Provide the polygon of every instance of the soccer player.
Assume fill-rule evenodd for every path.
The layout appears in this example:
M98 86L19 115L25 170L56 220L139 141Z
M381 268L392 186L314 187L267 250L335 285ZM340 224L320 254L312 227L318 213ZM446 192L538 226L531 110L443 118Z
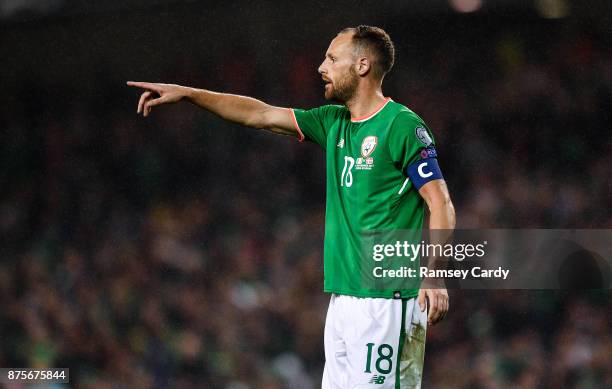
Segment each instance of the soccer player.
M379 230L422 229L425 202L430 210L429 229L454 229L455 214L446 185L439 168L433 137L425 122L411 110L383 95L381 82L393 66L395 50L389 35L379 27L359 26L342 30L332 41L318 70L325 84L324 89L325 98L342 103L306 110L275 107L253 98L175 85L141 82L127 82L132 86L144 89L136 111L146 116L158 105L186 100L232 122L313 142L325 149L327 170L325 239L324 246L324 291L331 294L325 327L324 343L326 360L322 383L323 389L368 388L419 388L421 383L426 327L442 320L448 309L448 295L446 289L428 279L419 288L411 287L400 289L377 288L360 283L361 240L363 232Z

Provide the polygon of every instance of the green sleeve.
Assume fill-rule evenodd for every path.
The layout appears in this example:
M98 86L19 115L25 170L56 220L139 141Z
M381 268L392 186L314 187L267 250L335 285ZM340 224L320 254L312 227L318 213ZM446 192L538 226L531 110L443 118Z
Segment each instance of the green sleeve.
M421 118L412 112L405 111L399 113L392 124L390 130L388 144L391 158L397 167L405 173L408 166L413 163L428 156L425 153L429 152L435 154L435 142L432 133Z
M343 106L329 105L319 107L307 110L297 109L292 109L296 123L295 123L299 133L300 133L300 140L305 139L316 143L325 149L326 147L327 135L329 127L344 113L342 107Z

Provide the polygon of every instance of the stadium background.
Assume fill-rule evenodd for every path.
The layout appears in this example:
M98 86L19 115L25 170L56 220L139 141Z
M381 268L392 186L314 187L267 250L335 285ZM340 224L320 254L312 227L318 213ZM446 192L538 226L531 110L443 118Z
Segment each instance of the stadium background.
M316 146L228 124L188 104L157 108L147 120L135 115L138 92L125 86L125 80L172 82L253 96L281 106L310 107L322 104L322 85L315 71L331 38L343 27L364 23L383 26L397 45L397 64L385 83L385 93L415 110L427 121L437 137L441 164L455 204L459 228L609 228L612 224L612 144L610 126L612 107L612 23L606 1L486 1L472 14L452 9L480 4L479 0L350 2L206 2L176 1L80 2L65 0L23 1L0 1L0 139L0 366L5 367L70 367L72 386L87 388L134 387L317 388L323 365L323 326L328 298L322 291L322 251L324 216L324 155ZM445 321L428 332L424 388L596 388L612 386L612 314L609 291L451 291L451 310Z

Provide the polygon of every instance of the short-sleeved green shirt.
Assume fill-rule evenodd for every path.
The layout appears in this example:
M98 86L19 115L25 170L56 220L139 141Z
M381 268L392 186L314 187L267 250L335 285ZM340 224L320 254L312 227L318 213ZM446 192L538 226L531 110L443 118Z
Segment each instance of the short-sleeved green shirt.
M398 297L398 291L402 298L413 297L418 294L418 289L412 288L390 290L366 287L359 281L360 273L361 240L364 233L371 231L409 229L421 229L423 223L424 201L406 174L408 165L427 157L427 151L435 153L433 137L423 120L412 111L388 98L378 110L364 118L352 119L349 111L345 106L328 105L308 110L292 109L301 137L320 145L326 152L326 167L327 171L325 241L324 246L324 292L364 297Z

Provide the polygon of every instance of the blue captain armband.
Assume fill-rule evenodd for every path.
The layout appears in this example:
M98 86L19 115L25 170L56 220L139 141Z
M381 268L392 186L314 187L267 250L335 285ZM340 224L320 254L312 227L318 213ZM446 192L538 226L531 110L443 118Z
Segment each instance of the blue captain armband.
M427 158L415 162L407 167L406 171L408 176L412 182L415 188L418 190L424 185L428 182L438 179L442 179L443 177L436 158Z

